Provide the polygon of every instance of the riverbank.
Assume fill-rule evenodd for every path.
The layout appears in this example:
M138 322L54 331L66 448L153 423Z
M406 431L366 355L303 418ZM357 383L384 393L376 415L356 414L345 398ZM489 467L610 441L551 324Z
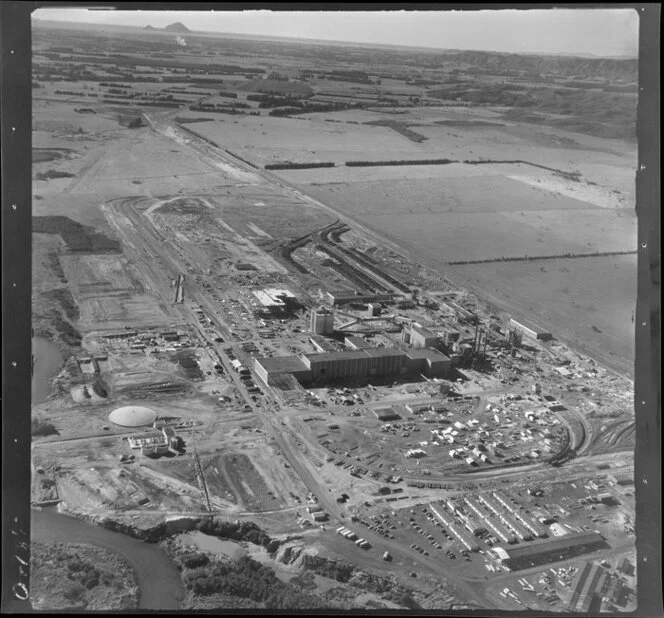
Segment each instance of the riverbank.
M177 568L160 547L154 543L148 543L60 513L52 507L31 511L31 536L33 543L73 543L90 545L119 554L133 569L138 589L137 609L164 610L179 610L184 595L184 591Z
M52 388L51 381L64 364L65 358L59 346L54 342L42 337L33 337L32 342L33 366L31 385L31 399L33 405L43 402L51 393Z
M115 552L94 545L66 543L45 543L33 542L31 548L31 601L33 609L40 611L69 610L103 611L136 609L138 602L138 587L133 569L128 561Z

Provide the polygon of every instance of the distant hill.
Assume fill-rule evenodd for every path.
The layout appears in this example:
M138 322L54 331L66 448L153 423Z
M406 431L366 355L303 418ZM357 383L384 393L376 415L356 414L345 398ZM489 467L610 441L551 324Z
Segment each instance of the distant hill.
M526 71L539 74L555 74L570 77L591 77L607 79L622 79L636 82L638 78L638 59L594 58L567 56L556 56L509 54L493 52L469 51L458 52L445 54L444 58L448 61L453 58L455 62L462 63L474 67L494 71Z
M191 32L185 25L180 22L176 22L165 27L163 30L167 32L183 34L184 33L189 33Z
M150 31L156 31L159 29L152 27L154 26L148 25L147 26L143 28L143 30Z

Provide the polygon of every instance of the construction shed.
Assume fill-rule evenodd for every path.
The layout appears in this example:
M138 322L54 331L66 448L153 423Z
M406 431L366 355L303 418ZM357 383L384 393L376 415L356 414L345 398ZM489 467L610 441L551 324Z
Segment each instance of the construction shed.
M121 126L129 128L136 128L144 126L143 117L141 111L128 110L124 110L118 113L118 120Z
M549 332L531 323L524 320L517 320L512 318L510 321L510 327L521 332L524 335L532 339L544 340L548 340L552 339L552 334Z
M401 418L397 412L390 406L375 408L373 411L376 416L379 420L383 422L395 420L399 420Z
M502 564L512 571L517 571L569 559L601 549L609 548L608 542L597 532L587 532L540 540L521 545L500 547L501 552L496 552L500 556Z
M616 484L622 486L633 485L634 481L633 477L627 474L623 473L616 473L608 476Z

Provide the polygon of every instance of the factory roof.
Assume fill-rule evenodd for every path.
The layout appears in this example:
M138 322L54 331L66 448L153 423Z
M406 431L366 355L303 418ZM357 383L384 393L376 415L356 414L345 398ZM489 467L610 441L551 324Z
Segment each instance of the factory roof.
M367 355L365 350L352 350L348 351L341 351L307 354L303 356L310 362L323 362L358 359L366 359Z
M282 289L269 288L262 290L256 290L252 292L263 306L282 306L284 303L281 297L295 298L294 294L288 290Z
M264 290L268 295L274 297L283 296L291 298L295 298L295 295L287 289L278 288L268 288Z
M288 373L298 371L303 371L307 370L307 367L303 360L296 356L282 356L280 357L259 357L255 359L255 362L261 365L268 373Z
M372 346L362 338L358 336L346 336L345 341L346 345L351 345L359 349L362 348L368 348Z
M275 299L264 290L257 290L252 292L254 295L262 305L267 307L280 306L284 304L283 301L279 299Z
M366 355L373 358L390 357L401 356L405 357L405 353L397 348L368 348L361 351Z
M537 333L542 334L549 332L526 320L521 319L511 318L510 323L516 326L520 326L524 328L527 328Z
M598 543L605 542L602 536L596 532L588 532L577 534L571 534L560 537L556 537L534 541L526 544L501 548L508 555L510 560L557 551L561 551L573 547Z
M411 325L411 330L416 332L420 334L426 338L435 338L438 336L437 333L425 327L423 327L418 324Z
M337 349L331 343L322 336L313 334L309 337L311 344L322 352L330 351L334 351Z
M435 349L427 348L421 348L419 349L408 350L406 353L411 359L418 359L423 358L428 359L434 361L448 361L451 359L439 351Z
M365 294L352 290L332 290L327 293L335 297L343 298L347 297L364 296L369 294Z
M401 418L397 412L391 407L381 407L373 409L373 411L376 416L379 420L395 420Z

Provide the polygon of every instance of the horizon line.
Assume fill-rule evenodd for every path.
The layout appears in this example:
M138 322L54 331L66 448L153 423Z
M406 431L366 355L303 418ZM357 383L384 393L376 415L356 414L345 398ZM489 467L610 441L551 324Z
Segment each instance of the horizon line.
M634 55L600 55L589 52L584 54L561 52L509 51L469 48L447 48L424 46L401 45L387 43L352 41L332 39L312 39L304 37L251 33L224 32L215 30L190 30L184 23L176 21L172 23L179 23L188 29L189 33L176 33L164 32L166 27L155 27L148 24L139 26L108 23L102 24L91 22L82 22L41 18L33 16L32 21L47 23L68 24L95 27L111 27L144 30L150 26L153 31L168 34L211 34L222 35L240 38L245 37L259 37L268 39L273 38L285 40L325 44L325 43L351 45L358 45L370 47L384 47L396 49L405 49L435 51L443 52L462 51L529 56L557 56L570 58L630 60L638 58L638 53Z

